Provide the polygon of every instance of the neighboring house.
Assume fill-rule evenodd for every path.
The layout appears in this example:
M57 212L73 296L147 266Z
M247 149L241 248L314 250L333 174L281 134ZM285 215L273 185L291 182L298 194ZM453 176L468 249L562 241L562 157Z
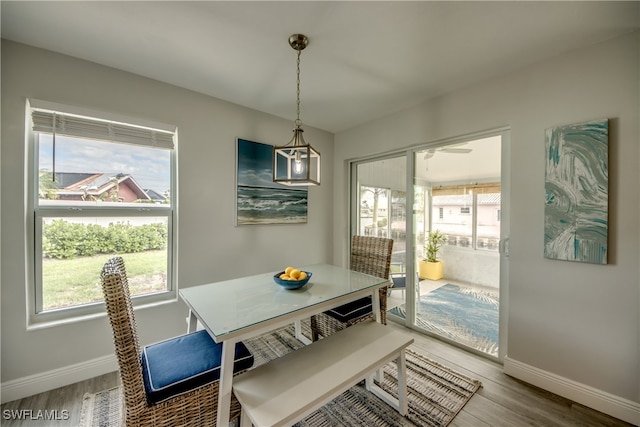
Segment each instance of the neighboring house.
M150 200L157 200L152 197L129 175L121 173L115 174L93 173L69 173L61 172L55 174L57 188L55 192L58 200L69 200L90 201L97 200L117 202L133 202L141 200L145 201Z
M152 200L156 203L166 203L168 198L152 189L144 189L145 192L149 197Z
M472 246L473 222L472 212L473 206L472 198L468 195L446 195L433 197L432 207L433 229L439 229L447 235L447 245L452 246L468 247ZM500 219L501 193L477 194L477 222L476 227L477 243L479 248L487 248L491 250L497 250L500 233Z

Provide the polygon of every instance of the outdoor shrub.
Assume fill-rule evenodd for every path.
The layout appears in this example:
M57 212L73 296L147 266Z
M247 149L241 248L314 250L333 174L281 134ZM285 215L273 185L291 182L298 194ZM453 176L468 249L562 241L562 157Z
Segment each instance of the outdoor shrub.
M47 257L59 259L67 259L74 258L77 254L77 242L79 242L82 236L78 229L77 224L71 224L61 220L54 220L51 224L44 225L43 238L43 252Z
M107 228L96 224L88 224L72 223L58 219L43 225L43 253L45 257L59 259L70 259L80 256L91 256L99 254L132 253L165 248L167 243L167 234L166 225L161 223L147 224L136 226L124 222L110 223Z

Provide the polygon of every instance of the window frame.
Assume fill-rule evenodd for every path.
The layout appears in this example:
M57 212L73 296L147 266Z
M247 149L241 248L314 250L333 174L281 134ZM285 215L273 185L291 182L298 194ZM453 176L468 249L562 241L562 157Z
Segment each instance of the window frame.
M478 209L479 205L478 198L478 193L495 193L502 194L501 183L490 182L486 183L477 183L468 187L472 190L472 199L469 206L465 208L471 211L467 213L462 213L463 207L460 207L459 215L471 216L471 226L470 245L465 245L451 244L447 241L444 245L451 250L476 251L486 252L490 253L495 252L499 252L499 248L491 249L486 249L479 245L478 228ZM439 196L455 194L462 189L466 195L467 190L467 186L455 184L445 185L438 187L438 194L433 195L433 190L428 192L429 203L433 206L433 199ZM429 220L429 229L439 228L433 224L433 214ZM444 207L436 205L441 213ZM498 216L501 208L497 207ZM444 219L441 215L438 220Z
M177 216L178 212L177 175L177 128L174 126L142 120L131 117L32 99L27 99L25 112L26 182L26 210L27 268L26 293L28 309L27 328L33 329L58 325L90 318L100 317L106 314L103 301L43 311L43 282L42 271L43 239L42 228L43 220L47 218L104 218L165 217L167 222L167 290L143 295L132 296L132 302L135 307L152 306L176 301L178 293L176 268L177 262ZM170 197L168 205L141 204L136 206L105 202L98 203L84 202L80 205L42 205L39 201L39 136L41 132L32 130L32 113L33 109L45 109L134 125L173 132L173 148L169 149ZM103 141L122 143L104 138ZM151 144L146 145L142 145L153 148Z

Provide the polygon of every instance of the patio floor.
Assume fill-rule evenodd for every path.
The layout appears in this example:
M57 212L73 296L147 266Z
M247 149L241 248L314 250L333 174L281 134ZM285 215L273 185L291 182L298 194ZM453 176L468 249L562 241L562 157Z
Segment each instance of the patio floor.
M494 357L498 357L498 289L486 287L445 279L435 281L429 280L420 280L420 294L421 300L416 322L417 326L435 335L440 336ZM404 317L405 291L401 290L394 290L389 297L387 309L391 312L389 318L399 316ZM441 288L448 284L461 288L459 293L453 294L446 292L444 287L438 294L438 302L432 300L435 294L424 297L434 290ZM469 307L465 306L465 298L457 298L463 294L475 296L469 302ZM451 316L442 313L451 310Z

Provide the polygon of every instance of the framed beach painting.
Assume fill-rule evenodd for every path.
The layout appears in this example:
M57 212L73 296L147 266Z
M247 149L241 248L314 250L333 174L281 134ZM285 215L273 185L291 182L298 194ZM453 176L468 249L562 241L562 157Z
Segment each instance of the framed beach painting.
M307 223L308 195L308 189L294 188L273 182L272 170L273 166L273 146L238 138L236 142L236 225L275 224Z
M588 122L561 126L547 129L545 137L546 154L545 191L544 253L545 258L599 264L607 264L608 214L608 118Z

